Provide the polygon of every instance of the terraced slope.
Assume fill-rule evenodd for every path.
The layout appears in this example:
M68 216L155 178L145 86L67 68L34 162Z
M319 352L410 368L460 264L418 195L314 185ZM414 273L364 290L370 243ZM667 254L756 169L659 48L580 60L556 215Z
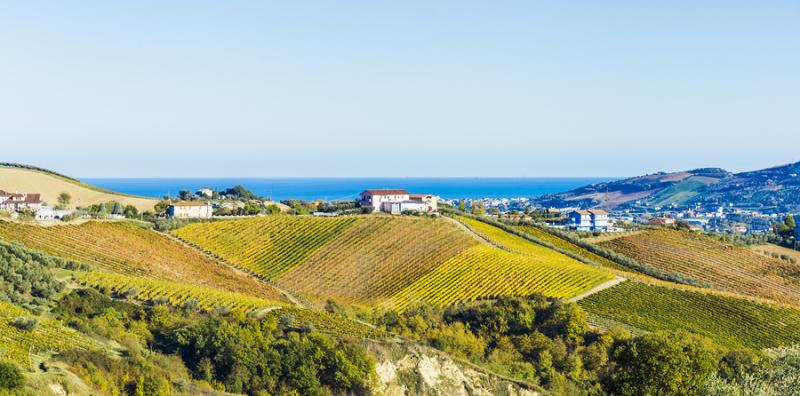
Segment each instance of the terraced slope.
M156 232L125 223L113 222L89 222L79 225L63 225L47 227L0 221L0 238L10 241L17 241L30 248L43 251L50 254L93 265L97 267L119 273L155 279L166 279L213 287L269 299L281 299L281 294L271 287L215 261L184 245Z
M362 300L390 297L446 261L478 243L476 240L448 221L420 218L404 218L374 217L362 220L313 254L306 260L277 279L280 284L309 295L334 296Z
M614 277L602 269L586 265L554 251L542 247L534 254L532 248L527 248L528 254L513 253L494 247L480 244L449 260L401 291L391 298L394 308L401 311L415 301L424 301L439 306L445 306L458 302L507 295L521 296L539 293L549 297L560 298L572 297L610 280Z
M648 285L640 282L628 281L585 298L578 303L590 313L648 331L681 329L709 337L721 345L736 348L744 347L758 349L783 345L788 345L800 342L800 310L764 304L737 298L720 296Z
M317 250L358 222L365 221L366 217L349 217L323 218L288 216L270 216L254 218L191 224L173 231L174 235L242 267L271 279L279 276L304 261Z
M717 289L794 304L800 303L800 268L787 262L763 256L748 249L724 243L703 235L675 230L656 229L601 242L600 245L665 271L680 273L692 278L708 283Z
M55 353L74 348L90 349L96 347L95 343L90 339L69 328L63 327L59 321L37 317L38 322L32 330L22 330L12 325L12 321L20 317L34 317L29 311L8 303L0 302L0 351L1 349L0 360L22 365L30 365L30 354L47 353Z

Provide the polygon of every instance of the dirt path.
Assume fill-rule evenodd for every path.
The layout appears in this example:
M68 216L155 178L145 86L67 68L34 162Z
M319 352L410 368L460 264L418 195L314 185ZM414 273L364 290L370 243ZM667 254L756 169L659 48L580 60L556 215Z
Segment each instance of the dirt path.
M597 286L585 292L566 300L566 302L576 302L588 296L599 292L612 287L628 279L618 276L613 279Z
M272 287L280 292L291 303L301 308L311 308L311 304L289 290L250 271L242 268L222 258L207 252L187 242L168 232L158 232L161 234L181 244L186 247L195 251L204 256L225 266L242 275L247 276Z

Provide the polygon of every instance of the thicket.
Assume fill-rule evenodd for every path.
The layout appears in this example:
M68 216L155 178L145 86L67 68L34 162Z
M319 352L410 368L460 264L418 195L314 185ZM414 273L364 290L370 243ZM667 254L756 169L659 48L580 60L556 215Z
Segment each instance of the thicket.
M748 350L726 349L703 337L685 332L657 332L635 336L617 327L605 332L592 330L587 324L585 314L578 305L532 296L527 298L504 298L462 304L439 310L426 305L419 305L402 313L388 312L373 320L387 329L425 342L434 347L502 374L541 384L554 395L726 395L786 395L800 388L800 346L770 350L764 353ZM751 391L766 390L761 393Z
M49 269L54 268L77 269L88 269L89 267L83 264L51 256L38 252L29 250L17 244L10 244L0 240L0 301L10 302L40 313L42 308L48 305L48 300L55 294L63 289L63 284L55 279Z
M336 339L316 332L312 326L297 327L292 320L269 316L262 320L239 315L235 312L217 312L207 316L190 306L179 309L164 305L142 306L114 300L92 289L81 289L72 292L60 301L54 313L67 324L84 332L116 340L125 347L125 355L118 360L101 353L74 351L65 354L61 357L72 366L81 377L107 393L124 395L190 393L193 386L203 386L227 392L253 394L368 394L375 378L374 363L364 349L352 342Z

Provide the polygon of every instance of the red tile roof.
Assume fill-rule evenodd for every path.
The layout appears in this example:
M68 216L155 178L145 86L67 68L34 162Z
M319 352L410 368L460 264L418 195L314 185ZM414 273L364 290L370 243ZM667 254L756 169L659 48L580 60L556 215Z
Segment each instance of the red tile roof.
M181 207L202 206L209 206L212 204L208 202L181 201L183 202L175 202L171 203L172 206Z
M409 195L409 194L406 190L402 189L388 189L384 190L366 190L361 194L378 195Z

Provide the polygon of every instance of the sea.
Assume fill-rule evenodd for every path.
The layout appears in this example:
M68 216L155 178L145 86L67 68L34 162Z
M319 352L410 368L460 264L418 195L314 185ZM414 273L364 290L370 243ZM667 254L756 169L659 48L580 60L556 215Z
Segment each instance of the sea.
M589 184L614 180L614 178L85 178L83 182L113 191L155 198L161 198L165 196L177 196L180 190L195 191L202 188L221 190L240 184L252 191L257 195L270 198L276 201L287 199L318 200L330 201L355 199L364 189L404 189L412 193L434 194L446 199L511 198L532 198L546 194L566 191Z

